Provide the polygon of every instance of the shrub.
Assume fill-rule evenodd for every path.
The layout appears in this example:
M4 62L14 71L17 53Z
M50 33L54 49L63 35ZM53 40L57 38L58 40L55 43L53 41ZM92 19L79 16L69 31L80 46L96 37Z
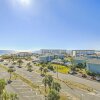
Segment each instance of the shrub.
M53 66L48 66L48 70L49 68L51 71L55 71L54 70Z

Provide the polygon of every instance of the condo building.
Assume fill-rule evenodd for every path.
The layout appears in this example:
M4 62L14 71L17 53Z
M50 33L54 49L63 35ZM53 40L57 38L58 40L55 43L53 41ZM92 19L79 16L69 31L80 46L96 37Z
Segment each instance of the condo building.
M40 50L41 54L62 54L67 52L67 50L55 49L42 49Z
M93 55L95 52L95 50L72 50L72 56L73 56L75 57L80 56Z

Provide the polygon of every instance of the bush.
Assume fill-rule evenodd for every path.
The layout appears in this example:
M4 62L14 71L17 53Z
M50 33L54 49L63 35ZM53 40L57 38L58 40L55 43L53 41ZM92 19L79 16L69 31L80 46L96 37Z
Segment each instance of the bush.
M55 71L54 70L53 66L48 66L48 70L49 68L51 71Z
M87 74L91 76L96 76L96 73L94 73L90 71L86 71Z

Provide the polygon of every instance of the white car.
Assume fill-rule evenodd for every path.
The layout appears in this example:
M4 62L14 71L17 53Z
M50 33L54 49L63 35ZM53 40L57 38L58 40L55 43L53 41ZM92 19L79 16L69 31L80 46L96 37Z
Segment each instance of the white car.
M100 76L96 76L96 80L99 81L100 81Z

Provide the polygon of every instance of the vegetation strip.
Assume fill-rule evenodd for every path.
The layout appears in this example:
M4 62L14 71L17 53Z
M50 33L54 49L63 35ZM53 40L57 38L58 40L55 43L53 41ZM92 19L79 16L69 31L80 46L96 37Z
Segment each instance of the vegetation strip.
M66 81L59 79L58 79L55 77L54 76L55 79L64 83L70 88L72 89L75 88L81 89L87 91L92 92L96 91L94 89L86 85L79 83L67 80Z

